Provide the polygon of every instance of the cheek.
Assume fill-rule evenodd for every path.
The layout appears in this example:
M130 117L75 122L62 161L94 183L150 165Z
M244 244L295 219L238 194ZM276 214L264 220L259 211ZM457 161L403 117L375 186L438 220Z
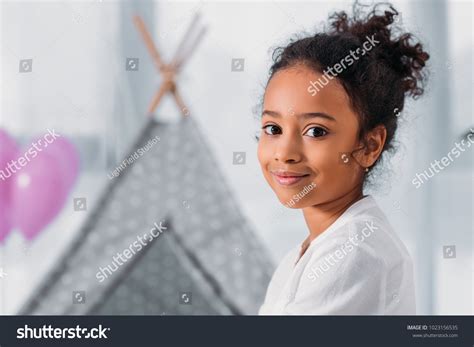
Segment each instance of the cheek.
M343 145L328 142L318 144L318 148L313 150L308 156L311 167L316 174L316 183L322 188L327 187L333 189L337 188L336 186L343 187L347 185L352 185L357 176L357 169L354 162L343 156L348 147Z
M259 139L257 150L257 156L262 169L269 163L271 156L270 150L269 146L265 144L265 140L262 138Z
M307 152L306 156L313 170L319 174L329 174L333 171L337 171L339 167L338 156L339 151L336 146L328 142L326 143L319 143L308 151Z
M262 140L260 139L258 143L257 150L257 157L260 164L262 164L262 158L263 160L262 153Z

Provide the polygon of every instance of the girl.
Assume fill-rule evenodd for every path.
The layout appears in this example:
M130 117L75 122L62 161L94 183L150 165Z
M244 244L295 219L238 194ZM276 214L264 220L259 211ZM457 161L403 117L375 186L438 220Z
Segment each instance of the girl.
M403 109L406 96L418 97L422 94L426 76L422 70L429 57L420 43L415 43L411 33L402 33L394 24L398 13L391 5L380 11L386 5L378 4L366 15L356 3L352 19L344 12L335 13L329 18L330 28L324 32L294 41L287 46L276 50L263 100L262 127L258 148L258 157L264 177L282 204L302 210L310 234L303 243L290 251L278 266L272 278L259 314L416 314L414 279L412 262L405 247L372 197L363 193L363 186L384 152L392 149L399 113Z

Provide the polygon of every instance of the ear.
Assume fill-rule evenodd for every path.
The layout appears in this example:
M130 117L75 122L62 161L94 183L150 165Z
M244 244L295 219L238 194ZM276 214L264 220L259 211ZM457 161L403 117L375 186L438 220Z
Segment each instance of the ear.
M385 126L379 125L370 131L366 134L364 139L365 145L363 149L359 153L358 163L365 168L370 168L376 161L379 157L384 147L385 141L386 141L387 133Z

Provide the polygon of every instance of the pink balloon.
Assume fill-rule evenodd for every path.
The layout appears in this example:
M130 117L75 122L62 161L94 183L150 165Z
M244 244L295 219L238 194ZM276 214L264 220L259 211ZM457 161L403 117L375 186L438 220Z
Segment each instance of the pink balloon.
M20 229L27 239L33 239L56 215L60 210L65 200L61 171L57 162L54 157L46 153L41 153L34 158L16 174L13 179L12 196L13 207L12 220L13 224Z
M75 182L78 175L79 169L79 155L75 147L70 141L63 137L60 137L43 149L43 152L47 153L54 157L58 164L61 171L61 175L63 182L63 188L66 193L70 191Z
M18 147L16 143L4 129L0 129L0 244L12 230L11 215L11 185L12 179L11 177L12 173L7 167L9 162L17 157L18 153Z

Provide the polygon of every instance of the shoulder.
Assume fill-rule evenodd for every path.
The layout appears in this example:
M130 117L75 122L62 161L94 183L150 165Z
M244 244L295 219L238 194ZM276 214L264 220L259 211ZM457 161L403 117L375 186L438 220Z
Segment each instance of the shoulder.
M340 226L312 248L311 256L306 265L300 280L303 284L307 281L315 281L325 277L324 281L333 286L341 281L355 280L374 281L384 281L387 276L392 276L397 273L402 274L411 264L411 259L403 243L398 237L387 220L382 214L368 212L355 216L345 224Z
M314 248L304 270L302 282L306 280L315 281L324 277L326 282L334 284L347 275L351 278L358 278L358 274L365 277L369 276L374 277L382 277L387 268L387 264L381 254L381 250L372 242L366 242L357 236L357 229L353 229L326 239Z
M391 225L388 219L378 205L374 204L372 208L366 210L354 216L346 223L333 232L330 237L331 241L327 246L338 247L342 244L347 245L347 248L356 248L355 258L360 257L368 257L375 258L382 262L389 268L403 262L411 262L411 258L405 245Z
M369 243L356 245L343 238L331 237L315 247L299 278L294 297L291 303L286 308L287 312L296 312L304 314L366 314L379 313L383 311L384 293L387 281L387 268L383 258L378 253Z

